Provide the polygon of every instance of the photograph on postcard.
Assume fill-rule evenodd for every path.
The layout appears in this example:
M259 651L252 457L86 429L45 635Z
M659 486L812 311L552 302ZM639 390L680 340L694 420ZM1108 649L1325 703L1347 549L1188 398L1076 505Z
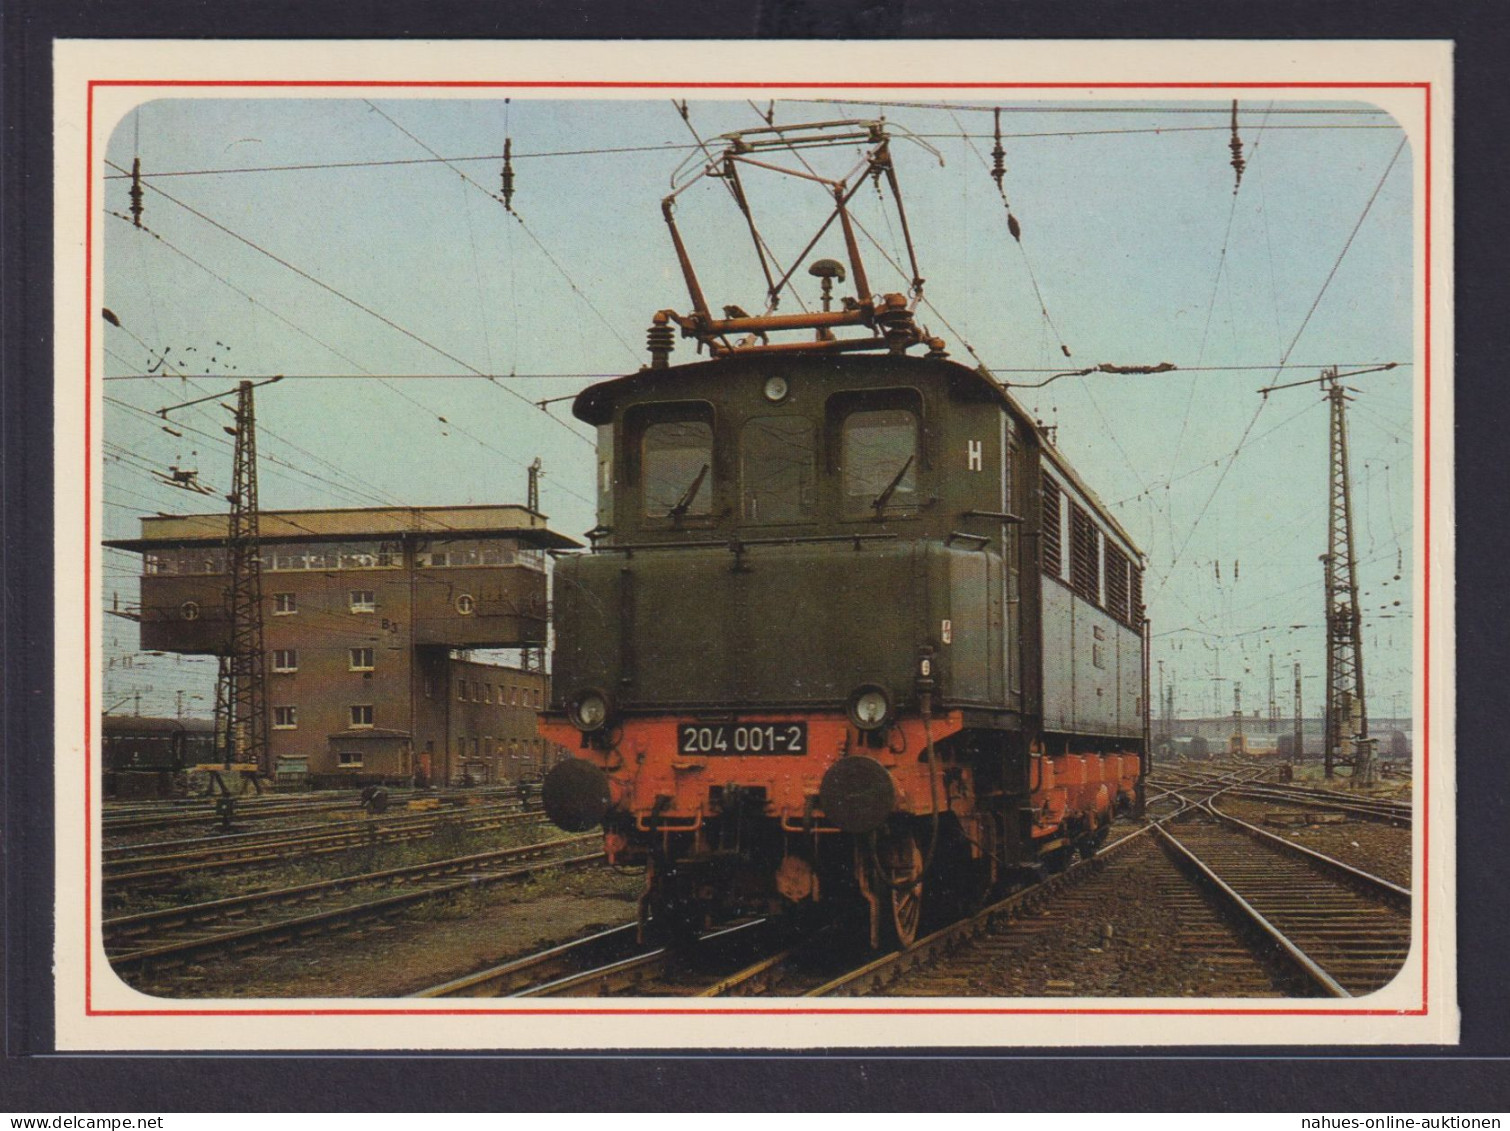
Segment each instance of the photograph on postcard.
M1449 770L1426 721L1430 400L1428 83L1284 83L884 83L854 83L623 83L117 84L91 111L87 196L90 389L94 728L86 779L85 936L119 1013L305 1004L518 1015L604 1006L642 1014L844 1010L1386 1017L1428 1010L1430 898L1449 892L1426 798Z

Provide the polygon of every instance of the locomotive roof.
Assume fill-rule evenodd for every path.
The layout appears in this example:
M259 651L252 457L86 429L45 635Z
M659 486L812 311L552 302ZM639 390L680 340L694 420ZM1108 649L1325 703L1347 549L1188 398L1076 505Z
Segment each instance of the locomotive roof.
M788 353L783 355L760 355L717 359L659 368L646 367L634 373L596 383L579 393L573 403L573 413L578 419L595 426L612 422L614 405L617 401L673 376L718 379L755 368L766 370L783 367L824 365L836 372L881 367L891 370L941 373L958 387L963 387L984 398L999 401L1032 434L1046 459L1086 500L1101 519L1140 557L1144 557L1137 544L1061 453L1050 442L1038 424L1003 385L982 368L973 369L951 360L892 355L872 356Z

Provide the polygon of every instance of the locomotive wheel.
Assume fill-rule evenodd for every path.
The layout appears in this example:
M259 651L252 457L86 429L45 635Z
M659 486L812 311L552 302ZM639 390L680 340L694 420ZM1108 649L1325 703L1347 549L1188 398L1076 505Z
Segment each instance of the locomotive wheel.
M909 833L884 838L876 848L882 879L889 894L891 933L898 947L906 948L916 941L923 914L923 856L915 838Z

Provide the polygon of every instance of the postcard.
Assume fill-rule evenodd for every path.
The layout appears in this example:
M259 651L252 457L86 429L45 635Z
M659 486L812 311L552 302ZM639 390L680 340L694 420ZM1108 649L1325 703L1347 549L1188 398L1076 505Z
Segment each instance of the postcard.
M64 1049L600 1049L1452 1044L1457 1040L1454 858L1450 44L1419 42L137 42L56 44L57 1044Z

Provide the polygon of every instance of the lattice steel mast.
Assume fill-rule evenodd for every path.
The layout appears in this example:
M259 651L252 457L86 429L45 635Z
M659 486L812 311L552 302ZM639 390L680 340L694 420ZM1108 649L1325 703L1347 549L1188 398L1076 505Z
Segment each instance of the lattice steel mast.
M216 703L216 749L226 769L236 765L254 765L259 773L270 774L260 551L255 418L252 381L242 381L238 387L232 489L227 497L230 504L227 550L228 583L225 600L229 629L228 651L220 656Z
M1367 718L1355 549L1348 456L1346 410L1348 396L1335 367L1323 374L1330 404L1329 526L1327 552L1321 557L1325 568L1326 652L1326 686L1324 740L1325 776L1334 777L1334 765L1353 763L1360 744L1362 761L1367 763Z

